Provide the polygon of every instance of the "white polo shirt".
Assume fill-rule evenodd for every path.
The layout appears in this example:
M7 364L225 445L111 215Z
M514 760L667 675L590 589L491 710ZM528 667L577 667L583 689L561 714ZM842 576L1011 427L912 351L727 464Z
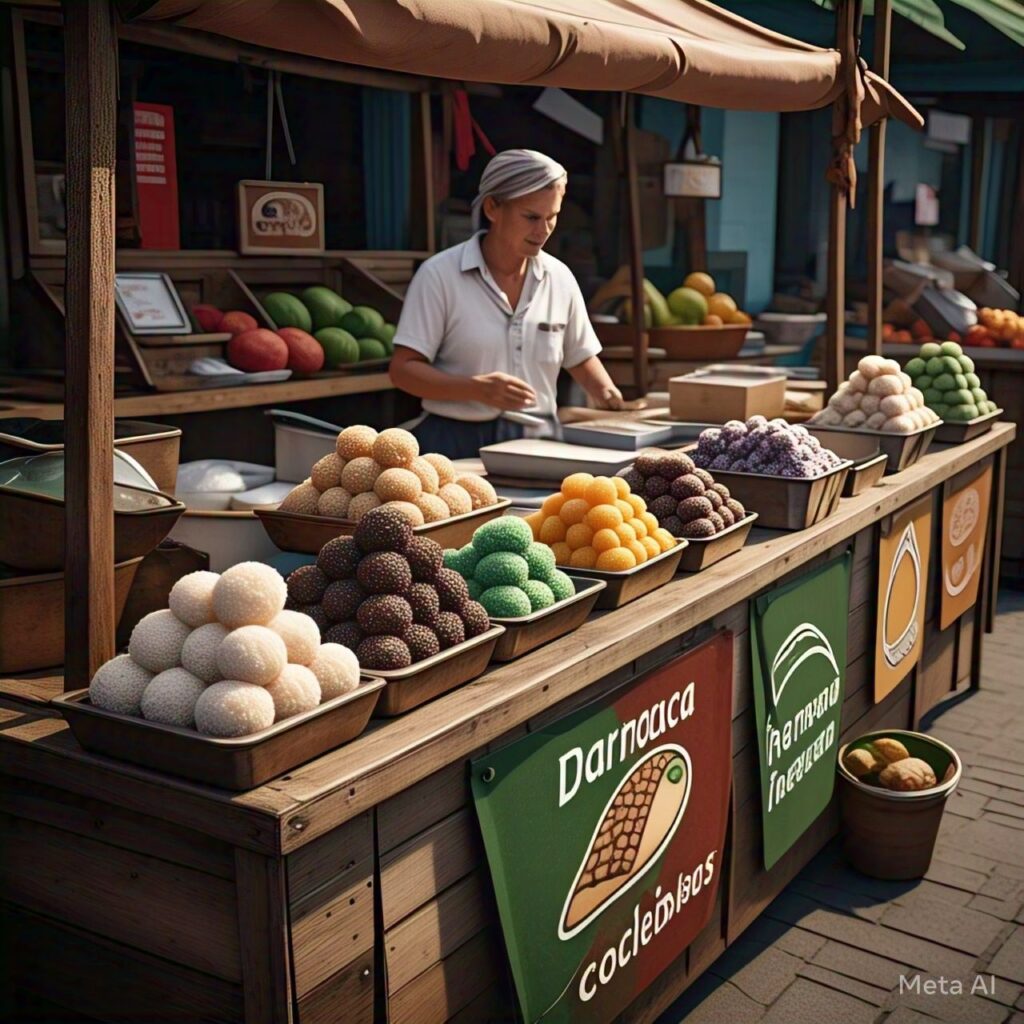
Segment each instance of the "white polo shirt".
M437 369L461 377L501 371L527 381L537 394L537 404L526 411L554 418L557 410L556 385L559 368L577 366L602 350L590 322L581 290L567 265L545 252L529 259L522 295L515 310L488 270L480 245L482 231L467 241L432 256L418 269L408 287L394 340L395 346L404 346L424 356ZM485 421L497 418L501 411L482 403L423 400L425 411L465 421Z

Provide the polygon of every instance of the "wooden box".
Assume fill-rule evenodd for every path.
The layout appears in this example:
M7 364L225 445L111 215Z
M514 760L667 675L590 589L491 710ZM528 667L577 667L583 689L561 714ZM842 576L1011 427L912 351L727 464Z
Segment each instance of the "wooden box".
M785 400L786 378L781 372L776 376L748 375L738 368L727 370L700 370L669 380L669 405L671 418L688 421L722 423L732 419L743 421L756 414L771 418L782 415Z
M698 572L711 566L741 549L744 545L754 523L759 517L757 512L749 512L745 517L712 537L704 538L687 538L687 546L684 550L679 566L680 572Z

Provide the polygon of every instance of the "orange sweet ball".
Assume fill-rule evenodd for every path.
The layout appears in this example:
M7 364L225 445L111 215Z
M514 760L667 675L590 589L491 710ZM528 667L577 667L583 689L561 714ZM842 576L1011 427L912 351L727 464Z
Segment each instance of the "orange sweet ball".
M586 515L586 521L595 531L606 528L614 529L624 522L621 511L614 504L601 504L590 509Z
M587 488L593 481L594 477L588 473L582 472L569 475L563 481L561 489L562 494L567 498L578 498L582 499L585 497Z
M611 549L620 546L620 539L617 533L612 529L605 528L599 530L593 534L593 538L591 544L596 551L600 553Z
M541 527L546 517L544 510L541 509L525 517L525 521L530 527L535 539L538 535Z
M601 553L597 559L596 568L604 571L619 572L634 568L637 563L634 554L628 548L620 546Z
M667 529L659 528L653 532L652 536L659 544L662 551L667 551L674 547L676 543L675 539Z
M653 558L662 553L661 547L657 540L649 535L641 538L639 542L646 550L649 558Z
M634 517L636 513L632 505L627 501L623 499L616 499L614 503L621 513L624 521L628 521Z
M558 542L551 545L550 548L555 558L557 564L562 565L569 565L572 554L572 551L565 542Z
M649 535L653 535L655 531L659 529L659 523L656 517L651 512L641 512L638 517L643 521L647 528Z
M560 491L545 498L542 504L541 509L545 515L550 516L558 515L567 498Z
M586 488L584 496L588 503L594 506L604 504L611 504L615 502L618 495L617 490L611 478L598 476L594 478Z
M615 531L620 540L620 543L625 544L638 539L633 527L626 523L620 523L615 527Z
M591 546L586 546L573 551L569 563L571 567L589 569L595 567L599 557L596 551Z
M629 500L631 491L628 484L624 478L616 476L612 478L613 483L616 489L616 497Z
M566 533L565 541L573 551L585 547L590 546L595 532L585 523L578 523L569 527Z
M582 522L585 520L590 509L589 503L583 498L571 498L562 505L559 514L562 522L569 526Z
M643 520L638 517L635 517L627 521L629 526L630 525L634 531L638 539L642 539L646 537L649 532L647 527Z
M644 563L648 557L647 551L643 544L638 540L628 542L624 545L628 550L632 552L638 565Z
M538 537L540 541L549 545L559 542L564 541L566 536L566 524L557 516L549 516L542 523Z
M630 504L633 510L633 515L638 516L647 510L646 503L643 498L638 495L630 493L625 496L624 500Z

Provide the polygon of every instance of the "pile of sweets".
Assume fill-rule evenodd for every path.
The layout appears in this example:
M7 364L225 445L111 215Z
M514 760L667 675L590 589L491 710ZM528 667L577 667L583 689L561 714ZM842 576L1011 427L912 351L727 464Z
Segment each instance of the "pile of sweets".
M938 418L952 422L963 422L995 412L998 408L981 386L980 378L976 375L974 363L956 342L930 342L922 345L918 356L907 361L905 370L922 394L928 410Z
M259 562L243 562L220 574L203 570L183 576L170 591L168 609L153 611L140 620L131 634L127 654L117 656L100 667L89 686L90 702L99 708L167 725L195 729L208 736L235 737L250 735L358 687L360 669L353 651L337 643L323 643L316 622L298 611L285 609L287 587L278 572Z
M687 454L680 452L646 452L639 455L633 465L620 473L632 490L646 498L648 510L657 518L659 524L673 536L700 539L711 537L743 519L747 514L742 504L732 497L727 486L716 482L708 471L698 467Z
M802 425L791 425L781 418L769 420L759 414L745 421L730 420L722 428L708 428L699 435L697 448L691 453L695 466L709 471L726 471L799 478L812 478L827 473L841 464L842 460L833 452L827 449Z
M595 477L588 473L574 473L564 479L559 492L545 499L540 510L525 518L536 540L550 547L558 565L614 572L628 571L675 546L676 539L661 527L640 496L632 492L624 477Z
M881 431L888 433L910 433L938 422L939 418L925 403L925 398L908 373L902 372L897 361L870 354L862 358L847 381L842 382L825 409L815 415L810 422L816 425ZM950 345L959 350L955 343L948 342L943 345Z
M352 537L335 537L321 548L315 564L302 566L290 574L287 581L288 602L316 620L325 641L354 649L362 669L391 670L404 668L479 635L491 628L485 607L471 598L467 584L459 573L443 566L443 548L428 538L415 535L407 518L395 507L382 507L370 510L361 519Z
M471 542L460 549L449 549L444 552L444 566L456 571L465 579L471 596L480 602L491 617L518 617L542 610L575 595L574 583L565 573L557 569L555 556L550 547L535 541L530 525L523 519L512 516L505 516L482 525L475 532Z
M338 435L335 452L324 456L313 466L310 477L295 487L280 504L281 511L324 516L358 522L372 508L384 505L400 510L413 527L438 521L498 503L498 498L492 486L477 474L459 472L445 456L433 453L420 455L418 442L414 435L400 428L389 428L379 433L372 427L357 425L343 429Z

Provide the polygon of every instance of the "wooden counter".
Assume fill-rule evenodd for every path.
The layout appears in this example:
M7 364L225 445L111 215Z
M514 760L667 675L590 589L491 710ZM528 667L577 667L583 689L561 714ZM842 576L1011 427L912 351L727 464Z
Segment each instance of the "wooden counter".
M46 706L0 699L0 809L4 822L1 909L22 938L9 952L24 1001L42 997L97 1017L187 1007L199 1019L266 1021L384 1020L399 1022L478 1021L508 1003L504 949L466 778L465 760L561 716L725 628L734 631L732 830L718 905L710 922L684 955L629 1009L629 1021L652 1021L756 916L836 829L835 807L830 807L769 872L761 866L760 796L751 691L747 601L788 576L853 547L843 736L880 725L906 728L949 693L978 681L983 627L992 610L992 560L1000 535L991 528L979 603L946 631L939 631L935 598L930 593L922 664L879 705L872 702L878 521L929 492L938 510L944 482L986 459L995 463L994 522L1013 425L1001 425L972 443L942 448L858 498L843 500L835 516L801 533L754 530L747 548L701 574L683 577L618 611L593 616L581 629L403 717L374 727L360 739L251 792L229 795L84 753Z

